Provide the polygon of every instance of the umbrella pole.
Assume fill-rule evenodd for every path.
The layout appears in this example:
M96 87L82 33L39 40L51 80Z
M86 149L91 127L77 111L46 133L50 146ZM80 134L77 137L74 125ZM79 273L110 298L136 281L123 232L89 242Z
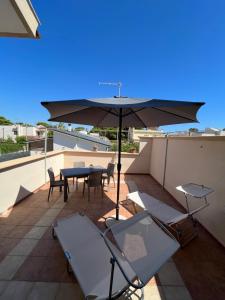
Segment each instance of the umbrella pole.
M118 141L118 155L117 172L117 194L116 211L116 220L119 220L119 204L120 186L120 181L121 163L121 144L122 122L122 108L120 108L119 111L119 124Z

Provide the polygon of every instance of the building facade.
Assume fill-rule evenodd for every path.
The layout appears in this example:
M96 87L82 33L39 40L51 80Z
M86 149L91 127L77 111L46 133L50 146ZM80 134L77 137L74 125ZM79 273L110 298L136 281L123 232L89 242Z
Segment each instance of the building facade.
M0 139L5 139L10 138L14 140L15 140L17 136L33 137L44 138L46 129L45 127L40 125L38 126L26 126L18 124L15 124L11 125L0 125Z
M108 151L111 149L111 145L110 141L106 138L104 137L100 137L92 136L88 134L84 134L76 131L66 131L57 129L53 129L53 149L56 150L68 149L69 150L73 149L74 150L100 151Z

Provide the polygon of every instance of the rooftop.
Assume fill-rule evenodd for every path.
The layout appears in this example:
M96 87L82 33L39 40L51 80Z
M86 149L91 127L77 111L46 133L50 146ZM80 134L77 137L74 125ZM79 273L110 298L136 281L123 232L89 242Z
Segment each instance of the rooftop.
M50 151L46 156L41 154L0 163L1 200L0 205L0 272L0 299L12 299L19 295L21 299L45 299L47 290L47 299L79 299L83 296L74 276L67 274L65 258L57 240L53 240L51 234L51 224L57 219L74 213L78 211L84 212L101 230L105 229L104 217L114 214L116 191L112 184L109 190L105 190L103 201L98 193L92 193L90 204L82 196L82 179L79 180L79 188L77 192L71 182L68 202L63 202L63 194L55 189L48 204L47 199L49 184L46 169L52 167L57 176L60 169L72 167L74 162L85 161L86 166L92 164L106 167L108 162L117 160L115 152L89 151L67 151ZM225 223L224 214L224 167L225 137L188 137L148 138L141 138L139 153L122 153L122 170L121 197L122 205L121 212L126 218L135 213L132 206L124 202L128 192L137 190L145 192L184 212L186 207L184 194L176 190L176 186L191 182L206 185L215 191L209 195L209 206L196 215L198 236L176 253L173 258L167 262L145 288L145 299L176 299L181 300L192 299L196 300L205 299L224 299L225 291L225 275L224 271L225 255L224 247L225 243L224 234ZM196 199L190 202L192 209L196 209L200 202ZM186 232L190 231L190 221L185 221L183 225Z
M0 294L2 299L41 299L83 299L82 293L76 279L73 274L69 275L66 269L66 263L63 252L57 240L53 239L51 233L51 224L59 218L68 216L78 211L86 214L101 230L105 229L104 218L113 214L115 205L116 189L111 185L109 190L105 190L103 201L97 191L93 194L89 203L82 195L82 182L79 180L79 188L77 192L70 181L70 190L68 202L63 202L63 194L55 189L48 204L47 202L48 184L43 186L11 209L0 216L0 244ZM225 287L224 269L225 259L224 249L202 226L198 224L198 237L182 249L177 252L173 259L166 263L158 273L145 288L145 295L151 299L214 299L224 299ZM139 190L144 191L173 206L182 209L173 197L167 192L149 175L126 175L122 177L121 192L121 200L125 200L130 187L137 185ZM132 214L130 206L121 206L121 214L129 218Z
M61 134L69 135L70 136L84 140L85 140L97 143L97 144L101 144L107 146L111 146L111 142L105 137L96 137L88 134L84 134L80 132L76 131L69 131L57 129L53 128L52 131L57 132Z

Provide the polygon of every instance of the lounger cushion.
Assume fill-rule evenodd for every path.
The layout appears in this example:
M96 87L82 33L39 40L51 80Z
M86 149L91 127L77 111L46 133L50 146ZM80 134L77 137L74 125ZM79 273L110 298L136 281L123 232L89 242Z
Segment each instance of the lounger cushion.
M70 258L69 261L75 275L84 293L85 297L97 299L104 299L108 297L110 281L111 268L110 257L111 259L111 254L109 250L106 246L98 228L85 216L79 214L75 214L71 216L58 221L54 228L56 234L63 249ZM128 285L117 265L115 265L115 273L113 287L113 294L115 294L128 286ZM125 259L121 256L120 258L123 263L123 267L130 278L134 278L135 274ZM112 244L111 246L115 248Z
M148 212L145 211L137 214L135 216L123 222L121 222L111 227L113 235L119 247L124 254L141 281L146 284L169 258L179 249L180 245L169 233L162 229L162 226L156 223L151 217Z
M137 191L136 192L130 193L127 195L127 199L130 200L145 210L149 211L149 212L163 223L166 224L170 225L178 222L187 218L188 214L183 213L177 210L157 199L145 193L144 193Z

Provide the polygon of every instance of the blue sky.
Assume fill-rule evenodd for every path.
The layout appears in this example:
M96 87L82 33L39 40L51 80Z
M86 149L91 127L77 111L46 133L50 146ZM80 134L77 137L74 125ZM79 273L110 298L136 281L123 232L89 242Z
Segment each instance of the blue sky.
M48 120L48 113L39 103L44 100L53 100L111 96L117 94L116 88L99 86L98 81L123 81L122 94L126 96L197 101L206 101L205 105L198 114L199 124L167 126L163 129L170 131L194 127L202 128L209 127L225 128L225 122L224 114L225 104L225 0L219 0L141 0L65 0L46 1L32 0L33 4L42 24L40 28L41 40L5 38L0 38L1 67L0 96L1 114L16 122L21 121L31 123Z

